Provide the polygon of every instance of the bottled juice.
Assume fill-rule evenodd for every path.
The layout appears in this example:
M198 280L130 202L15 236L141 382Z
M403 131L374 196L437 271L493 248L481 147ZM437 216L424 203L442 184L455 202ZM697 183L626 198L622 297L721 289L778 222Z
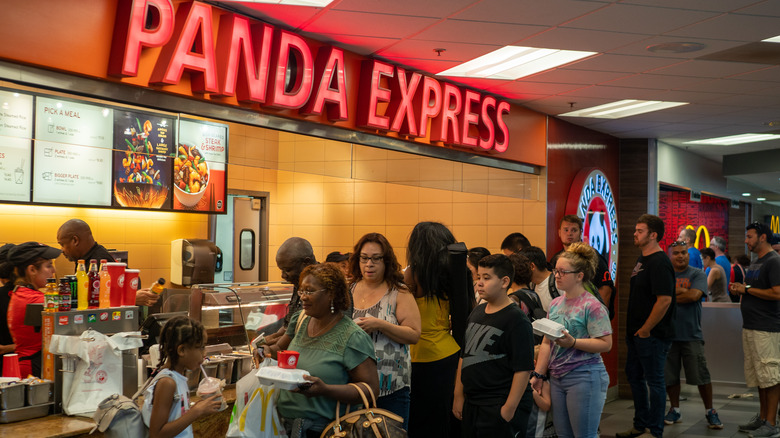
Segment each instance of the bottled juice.
M77 292L76 290L77 306L78 310L84 310L88 308L88 286L89 282L84 260L78 260L78 265L76 273L77 283Z
M163 278L159 278L157 281L152 284L150 288L151 292L152 292L159 295L163 292L165 283L167 281Z
M88 290L87 297L89 310L98 308L99 304L100 278L97 262L95 259L91 259L88 274Z
M99 286L99 308L110 308L110 300L111 278L108 272L107 267L107 260L103 259L101 261L101 266L99 274L100 281Z
M58 304L58 311L71 311L71 288L69 279L66 277L60 278L58 289L58 293L59 297Z
M46 285L44 289L44 311L49 312L57 312L59 304L58 301L58 296L57 283L55 278L49 278Z

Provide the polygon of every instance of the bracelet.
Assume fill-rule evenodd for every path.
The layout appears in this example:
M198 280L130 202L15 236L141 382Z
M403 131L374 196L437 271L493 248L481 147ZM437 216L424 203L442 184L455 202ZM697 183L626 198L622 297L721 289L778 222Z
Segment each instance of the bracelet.
M574 338L574 341L571 347L568 348L574 348L576 344L577 338Z
M547 376L539 373L534 370L530 373L532 377L537 377L535 378L540 379L543 381L546 381L550 378Z

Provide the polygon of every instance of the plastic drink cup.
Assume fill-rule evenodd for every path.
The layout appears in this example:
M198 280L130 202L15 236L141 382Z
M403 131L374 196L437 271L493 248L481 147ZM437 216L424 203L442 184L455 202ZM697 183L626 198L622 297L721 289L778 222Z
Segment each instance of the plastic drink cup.
M196 394L204 399L216 394L218 394L214 401L222 401L222 405L220 411L226 409L226 404L222 396L222 391L223 381L217 378L213 377L206 377L200 381Z
M18 354L7 354L3 355L3 366L2 377L10 377L21 378L21 374L19 366L19 359Z
M124 293L122 299L122 306L135 306L136 293L138 289L139 283L139 277L140 271L133 269L126 269L124 276L124 282L125 286Z
M292 369L297 368L297 364L299 356L299 352L286 350L281 351L277 352L278 364L279 368Z
M112 262L106 264L107 269L110 280L109 302L111 307L118 307L122 306L124 293L125 293L125 277L126 263L121 263Z

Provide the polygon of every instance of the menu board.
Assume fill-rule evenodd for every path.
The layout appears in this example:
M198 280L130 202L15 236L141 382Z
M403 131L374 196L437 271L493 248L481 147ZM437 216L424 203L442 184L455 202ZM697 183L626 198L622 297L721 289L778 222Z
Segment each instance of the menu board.
M33 185L33 202L107 206L111 204L111 152L113 136L113 112L111 108L37 96L35 113L36 117L34 150L35 170Z
M33 96L24 94L0 90L0 200L30 202L31 149L33 110Z
M113 196L112 205L126 207L170 210L173 196L171 190L174 146L174 119L149 113L115 110L114 115L114 141L112 191Z
M179 124L179 139L174 162L174 196L173 209L178 210L183 210L209 212L226 212L226 169L228 138L228 125L192 120L180 119Z

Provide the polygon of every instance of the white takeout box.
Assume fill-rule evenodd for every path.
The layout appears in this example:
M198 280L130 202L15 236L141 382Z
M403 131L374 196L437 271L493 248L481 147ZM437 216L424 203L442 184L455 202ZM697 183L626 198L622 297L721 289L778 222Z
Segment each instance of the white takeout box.
M302 377L305 375L310 375L308 371L300 369L288 369L280 368L277 366L266 366L259 369L256 374L261 383L261 384L268 385L274 384L276 388L290 390L298 388L298 385L309 382Z
M533 330L536 335L542 335L546 337L551 340L555 340L560 338L564 336L564 332L565 328L564 326L551 320L547 318L543 318L535 320L532 324Z

